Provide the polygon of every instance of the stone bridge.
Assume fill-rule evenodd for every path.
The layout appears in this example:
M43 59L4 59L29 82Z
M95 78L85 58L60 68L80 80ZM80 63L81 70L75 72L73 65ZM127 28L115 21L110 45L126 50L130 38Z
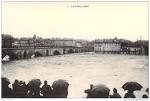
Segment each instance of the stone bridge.
M81 50L81 46L80 48L78 47L20 47L18 48L2 48L2 58L6 56L7 55L11 56L10 57L10 59L14 60L15 59L22 59L31 58L32 56L39 57L47 56L60 55L65 54L78 53L82 52Z

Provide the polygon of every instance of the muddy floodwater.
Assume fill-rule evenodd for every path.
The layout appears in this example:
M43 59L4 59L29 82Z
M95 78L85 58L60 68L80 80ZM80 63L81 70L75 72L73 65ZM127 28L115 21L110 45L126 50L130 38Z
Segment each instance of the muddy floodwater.
M27 82L33 78L37 78L41 79L43 85L43 80L47 80L50 85L51 85L54 80L60 79L64 79L68 81L70 85L69 86L69 92L68 97L71 98L82 98L86 97L84 90L89 88L91 83L92 84L104 84L110 88L111 90L110 94L112 94L112 91L113 87L117 88L122 97L126 92L121 88L124 83L128 81L136 81L142 85L143 87L141 91L136 91L135 93L136 97L141 97L145 92L145 90L148 86L148 71L149 69L148 56L132 55L110 54L97 54L92 52L90 53L81 53L69 54L57 56L42 57L38 58L13 61L12 61L8 63L2 64L2 76L9 78L10 82L13 83L15 79L22 80Z

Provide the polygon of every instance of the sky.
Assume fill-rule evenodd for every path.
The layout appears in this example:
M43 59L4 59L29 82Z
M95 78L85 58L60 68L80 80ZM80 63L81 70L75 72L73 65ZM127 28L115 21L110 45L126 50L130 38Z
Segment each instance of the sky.
M112 38L116 37L130 40L135 41L140 39L140 35L143 40L148 40L148 2L2 2L2 34L9 34L15 37L31 37L35 34L38 36L45 38L50 38L54 37L65 38L84 39L91 40L95 39ZM82 7L71 7L77 5ZM82 5L87 6L86 8Z

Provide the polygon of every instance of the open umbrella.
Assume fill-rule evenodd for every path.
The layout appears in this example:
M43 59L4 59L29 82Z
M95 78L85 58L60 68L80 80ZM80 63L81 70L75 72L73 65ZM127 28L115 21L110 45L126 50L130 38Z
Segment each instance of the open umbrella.
M53 91L53 97L60 98L67 98L68 93L68 89L69 83L65 80L60 79L55 81L54 81L52 85Z
M139 83L135 82L127 82L121 87L125 90L131 90L129 91L141 90L141 88L143 88Z
M109 96L110 89L104 85L100 84L98 85L94 85L90 91L88 93L88 97L95 98L108 98Z
M53 89L62 88L68 88L69 84L66 80L61 79L57 79L59 80L54 81L52 85Z
M33 80L29 81L28 86L40 86L41 84L41 83L40 79L31 79Z

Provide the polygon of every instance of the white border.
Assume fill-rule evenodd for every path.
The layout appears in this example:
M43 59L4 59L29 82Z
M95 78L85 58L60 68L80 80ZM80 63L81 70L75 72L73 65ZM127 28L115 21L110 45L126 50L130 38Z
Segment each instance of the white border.
M94 101L92 100L97 101L149 101L149 97L148 99L140 98L126 99L122 98L116 99L111 98L110 100L110 98L106 99L102 98L104 99L100 99L94 98L96 99L88 98L89 99L85 98L71 98L73 99L69 98L65 99L59 98L61 99L55 98L49 98L51 99L43 98L1 98L0 101L21 101L19 100L24 101L36 101L34 100L39 101ZM136 2L141 1L147 1L149 2L148 7L148 14L149 12L148 17L150 13L150 6L149 8L150 3L149 0L42 0L45 1L70 1L68 2L73 1L130 1L128 2L135 1L135 2L138 1ZM2 12L2 8L1 4L2 6L2 1L43 1L41 0L1 0L0 9L1 14ZM1 33L2 35L2 19L0 15L0 20L1 18L0 23L1 23L0 28ZM149 27L148 31L149 39L150 39L149 31L150 27L149 25L150 21L149 23L148 21L148 27ZM0 83L0 97L1 95L1 81ZM0 52L0 58L1 56L1 50ZM150 54L150 50L149 48L149 52ZM150 88L150 84L149 82L149 86ZM0 46L1 48L1 46L2 45L0 44ZM0 40L0 42L1 43L1 41L2 40ZM149 46L150 48L150 43ZM0 60L1 62L1 57ZM149 61L150 63L150 58ZM1 68L0 71L1 73ZM150 73L150 68L149 71ZM150 82L150 77L149 80ZM149 21L149 19L147 20ZM1 36L0 37L0 38L1 39Z

